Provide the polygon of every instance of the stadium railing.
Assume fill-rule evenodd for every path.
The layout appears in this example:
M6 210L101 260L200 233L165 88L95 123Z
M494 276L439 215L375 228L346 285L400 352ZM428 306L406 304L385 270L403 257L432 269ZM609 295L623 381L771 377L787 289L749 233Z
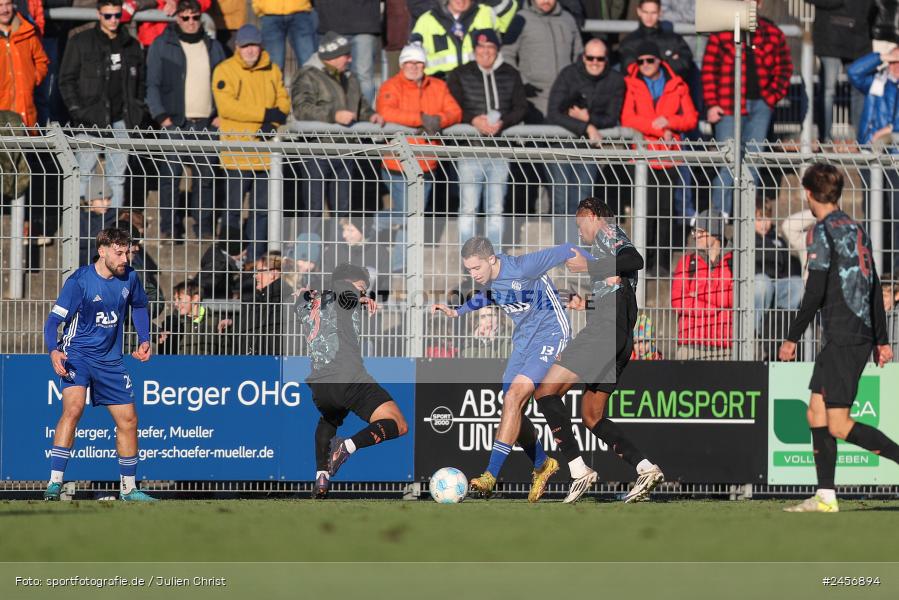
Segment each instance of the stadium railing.
M57 128L9 131L0 134L0 176L8 212L0 223L0 258L5 266L0 307L0 352L42 353L42 324L64 277L91 258L90 228L122 221L134 226L144 256L137 255L137 267L162 293L150 298L158 331L166 331L174 284L195 279L217 294L204 293L203 303L218 321L244 316L244 327L225 327L212 344L215 353L301 354L305 351L291 307L295 289L321 285L335 260L351 258L368 264L384 310L363 325L367 356L452 357L474 352L476 356L505 356L510 329L505 318L498 318L497 332L476 333L475 317L452 320L434 318L428 311L433 302L461 303L472 288L459 259L459 189L493 173L508 178L500 215L490 219L483 202L476 210L475 231L484 232L488 223L503 229L502 251L515 254L537 250L562 241L577 242L570 206L589 193L608 201L644 257L662 256L663 268L639 277L640 310L653 321L654 344L664 358L676 357L680 313L671 306L675 267L683 257L683 277L695 277L695 261L690 261L692 212L680 209L686 195L701 209L727 187L716 175L732 172L733 145L713 142L681 142L678 149L649 145L625 130L606 131L602 143L594 146L554 128L515 127L496 139L473 136L467 127L455 127L432 139L397 128L364 124L348 128L295 122L278 133L243 142L223 140L215 132L186 139L161 131L110 132ZM778 142L747 150L731 223L725 228L726 248L733 251L733 309L725 311L733 324L731 359L747 360L771 357L801 294L805 202L799 182L802 169L813 160L827 159L846 171L845 209L868 224L882 278L890 283L896 262L893 207L899 175L890 147L816 147L816 153ZM249 251L281 253L285 260L275 287L253 294L264 276L251 270L233 274L211 259L226 245L228 213L235 219L266 215L267 226L230 236ZM86 178L79 168L79 154L126 152L125 207L87 206L81 197ZM762 200L776 230L789 242L795 260L785 267L794 280L778 298L777 289L756 279L756 199ZM220 168L222 156L259 161L256 181L268 184L267 204L257 206L241 195L240 212L227 210L229 190L248 174ZM191 230L194 220L183 207L195 187L201 194L201 215L218 224L217 234L198 238ZM160 173L174 164L192 176L176 178L172 201L177 209L160 209ZM550 272L558 288L588 293L585 281L558 268ZM188 233L161 236L161 220L165 212L183 218ZM346 221L363 229L365 243L343 240ZM395 182L406 199L405 209L391 212L399 200L389 189ZM326 211L307 210L309 200L325 196ZM117 182L101 171L91 185ZM805 353L811 352L820 335L811 330ZM769 304L756 312L755 294ZM582 324L582 313L573 314L575 332ZM384 169L384 161L395 161L396 172ZM652 236L652 224L665 235ZM328 200L337 193L338 207Z

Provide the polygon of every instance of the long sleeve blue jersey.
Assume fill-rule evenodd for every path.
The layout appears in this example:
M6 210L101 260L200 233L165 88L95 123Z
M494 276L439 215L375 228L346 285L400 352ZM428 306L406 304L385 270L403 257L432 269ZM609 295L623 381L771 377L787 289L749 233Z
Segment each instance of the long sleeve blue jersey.
M496 279L489 283L486 290L476 292L471 299L457 309L459 316L492 305L498 305L514 322L513 345L521 348L534 338L558 330L568 339L571 335L570 322L557 290L547 272L573 256L573 251L579 251L590 260L590 255L571 244L564 244L548 249L518 256L497 254L501 269Z

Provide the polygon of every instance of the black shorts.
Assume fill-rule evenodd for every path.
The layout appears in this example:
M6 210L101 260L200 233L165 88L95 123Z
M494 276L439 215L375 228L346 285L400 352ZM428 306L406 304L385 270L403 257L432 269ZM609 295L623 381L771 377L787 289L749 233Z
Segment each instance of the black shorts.
M394 401L385 389L366 373L350 381L336 381L320 380L307 382L313 394L313 401L324 419L336 426L340 426L348 413L352 412L365 422L369 422L373 413L384 403Z
M822 395L827 408L849 408L853 403L857 393L860 377L872 354L872 344L850 345L836 345L832 343L825 343L815 362L813 373L808 387L812 393L818 393Z
M588 321L588 323L565 349L557 361L559 365L577 374L584 383L587 391L612 393L617 387L617 383L625 367L629 363L633 348L633 330L637 316L636 298L630 290L616 293L615 310Z

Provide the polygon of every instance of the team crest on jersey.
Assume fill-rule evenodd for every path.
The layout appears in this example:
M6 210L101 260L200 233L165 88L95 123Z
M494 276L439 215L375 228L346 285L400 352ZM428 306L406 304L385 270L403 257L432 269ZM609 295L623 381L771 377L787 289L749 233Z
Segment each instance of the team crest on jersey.
M129 292L128 288L123 288L122 291L122 297L126 299L128 298Z
M517 291L521 291L522 289L522 284L521 282L517 280L513 280L511 284L512 289L516 290Z
M95 325L103 327L112 327L118 324L118 316L115 311L111 311L107 313L101 311L96 314L95 321Z

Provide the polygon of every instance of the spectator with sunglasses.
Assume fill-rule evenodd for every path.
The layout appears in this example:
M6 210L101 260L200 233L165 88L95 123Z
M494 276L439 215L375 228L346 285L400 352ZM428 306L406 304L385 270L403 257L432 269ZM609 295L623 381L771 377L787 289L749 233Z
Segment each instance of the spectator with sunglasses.
M190 136L180 132L205 131L218 126L212 90L212 71L226 58L221 43L206 36L200 23L200 3L196 0L179 0L176 19L150 47L147 60L147 104L151 115L159 126L170 131L171 139L184 139ZM183 210L173 210L180 198L178 183L183 170L184 156L174 161L160 164L159 202L160 206L159 230L162 237L179 239L183 234ZM213 172L208 160L199 157L191 160L191 169L196 177L190 195L190 205L197 237L212 238L214 227Z
M98 24L75 35L68 41L60 70L59 87L73 124L85 127L113 128L115 137L127 137L126 129L138 128L145 117L145 92L143 51L138 43L121 24L123 12L122 0L98 0ZM105 151L104 173L112 190L112 206L117 209L125 204L125 179L128 157L125 151ZM98 162L98 151L83 151L75 153L82 176L82 198L87 190L87 175L92 173ZM82 137L92 137L81 133Z
M688 82L694 66L693 61L693 56L689 46L682 36L674 32L670 23L662 21L661 0L639 0L637 10L639 22L638 28L623 38L619 46L619 51L622 71L627 72L630 66L637 61L639 48L645 41L650 41L656 45L662 58L676 75Z
M601 140L600 130L618 126L625 92L625 84L622 75L610 67L607 45L601 39L591 39L586 45L581 59L564 68L554 82L550 92L547 114L548 122L562 127L583 138L595 143ZM592 196L593 183L598 171L595 164L570 162L566 163L551 163L547 165L552 183L553 211L556 216L554 223L555 243L578 243L578 232L573 215L581 199Z
M157 9L169 16L174 16L180 13L180 0L123 0L125 14L122 22L126 23L130 20L133 13L144 10ZM144 48L149 48L158 37L166 30L168 23L147 21L139 24L137 36L138 40ZM205 12L209 10L212 4L212 0L197 0L199 7L198 12Z

